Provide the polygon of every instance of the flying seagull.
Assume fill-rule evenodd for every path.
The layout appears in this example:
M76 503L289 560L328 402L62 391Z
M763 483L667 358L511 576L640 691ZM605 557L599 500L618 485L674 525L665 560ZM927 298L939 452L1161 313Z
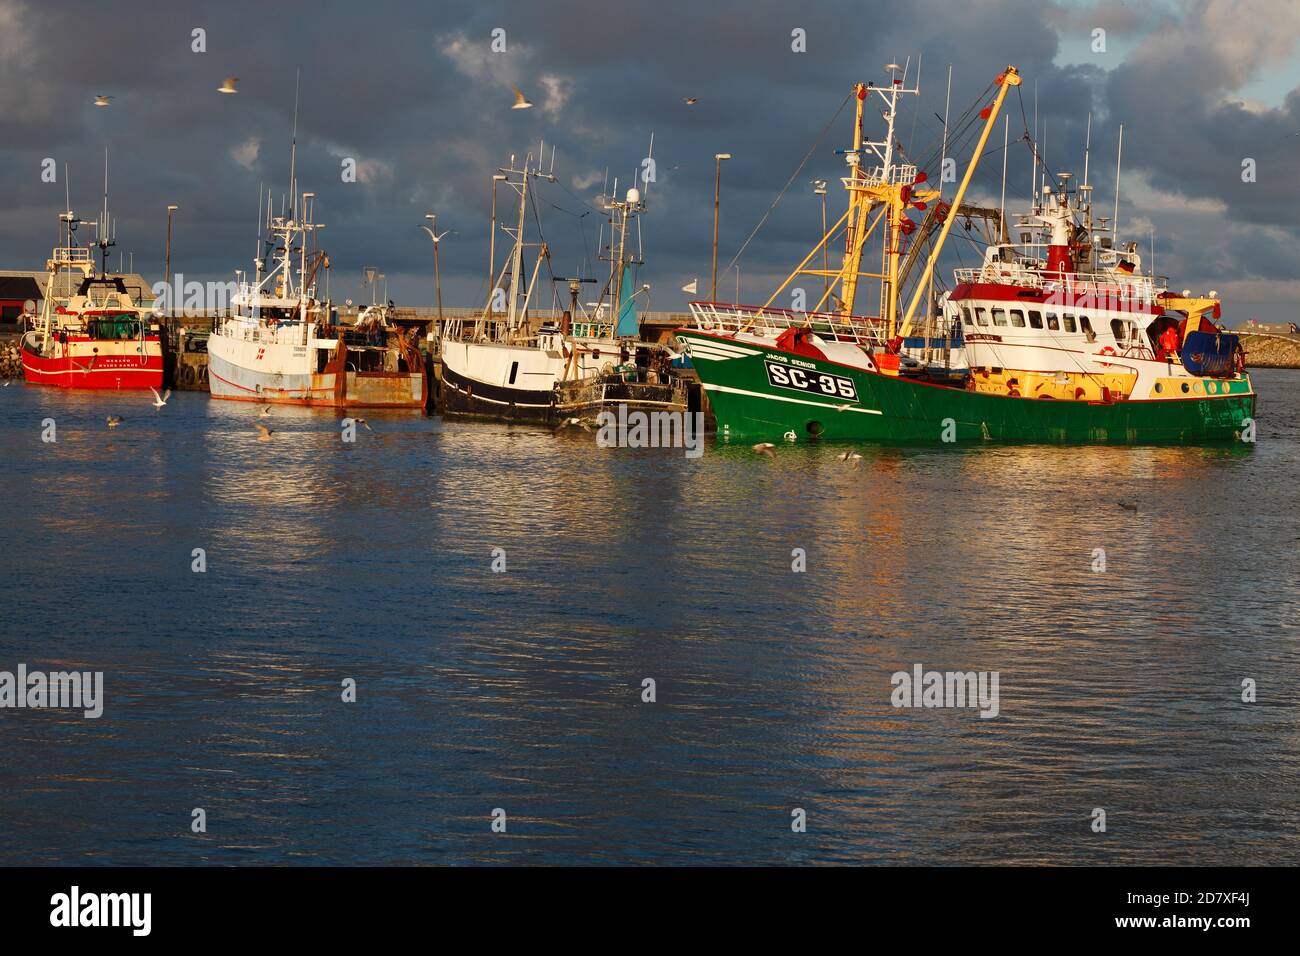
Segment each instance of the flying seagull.
M515 103L511 108L515 110L529 109L534 105L525 98L524 94L516 87L512 86L515 98Z
M1138 506L1134 503L1122 501L1116 501L1119 507L1125 510L1135 512L1138 510Z
M110 101L115 97L108 95L104 95L96 95L94 99L94 105L98 107L107 107L111 105Z
M259 432L258 441L270 441L273 433L271 429L259 422L255 422L255 426Z
M121 424L123 420L120 416L114 415L109 415L106 419L107 425L110 429L116 427Z
M225 94L236 94L239 92L237 88L238 77L226 77L222 82L221 86L217 88L217 92Z
M364 426L368 430L374 431L364 418L354 418L353 421L356 424Z
M571 427L580 427L587 431L591 431L591 426L589 422L577 417L570 417L565 419L556 427L555 432Z
M838 460L843 462L850 461L859 461L862 459L862 455L855 450L851 450L842 453L837 456Z
M768 442L760 443L753 445L753 451L759 454L771 457L775 457L774 452L775 444Z
M154 402L152 403L155 408L160 409L166 405L171 393L170 389L166 390L165 394L159 397L159 394L155 388L151 387L151 390L154 396Z
M684 100L685 104L689 106L695 106L698 102L698 97L685 97Z
M272 411L271 406L267 405L262 409L260 413L261 417L267 417L271 415Z

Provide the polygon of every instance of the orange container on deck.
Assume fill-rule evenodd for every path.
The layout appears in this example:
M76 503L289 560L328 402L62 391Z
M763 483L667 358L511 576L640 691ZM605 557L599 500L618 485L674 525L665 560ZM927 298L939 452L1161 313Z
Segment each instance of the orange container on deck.
M897 354L883 353L873 354L873 360L882 374L897 376L899 374L900 364L900 356Z

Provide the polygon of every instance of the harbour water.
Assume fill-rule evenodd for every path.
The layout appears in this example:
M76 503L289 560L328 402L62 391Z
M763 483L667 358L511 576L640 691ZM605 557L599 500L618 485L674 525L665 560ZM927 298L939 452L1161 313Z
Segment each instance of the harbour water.
M0 666L103 671L107 698L99 720L62 710L0 710L0 863L830 863L1297 864L1300 855L1300 371L1260 370L1257 445L1209 448L1042 447L866 448L856 468L837 460L838 447L779 447L773 459L714 443L695 461L676 450L598 449L592 434L371 412L353 444L341 442L336 413L276 407L271 441L258 441L255 407L179 393L158 413L141 396L64 393L15 385L0 390L0 475L8 501L0 527ZM890 675L914 667L999 672L1001 711L894 709ZM792 809L807 811L807 833L791 832ZM1244 678L1258 682L1258 702L1241 702ZM58 441L42 443L42 419L54 419ZM493 809L506 810L506 833L491 832ZM193 809L205 809L206 833L191 832ZM807 572L792 572L793 549L806 551ZM1094 808L1106 810L1107 832L1092 831ZM356 703L341 700L346 678L357 681ZM656 702L642 702L643 679L655 680Z

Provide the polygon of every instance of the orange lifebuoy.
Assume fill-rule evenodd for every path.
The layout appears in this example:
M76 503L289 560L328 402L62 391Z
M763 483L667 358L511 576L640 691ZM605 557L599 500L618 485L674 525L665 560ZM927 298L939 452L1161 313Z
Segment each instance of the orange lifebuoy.
M1116 355L1115 349L1109 346L1107 346L1100 350L1099 355L1114 356Z

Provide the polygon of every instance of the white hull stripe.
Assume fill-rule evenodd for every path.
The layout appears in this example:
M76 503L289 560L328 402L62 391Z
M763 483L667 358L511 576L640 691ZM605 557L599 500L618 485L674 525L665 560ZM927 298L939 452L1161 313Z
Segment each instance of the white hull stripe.
M739 356L743 356L759 354L759 349L741 347L713 340L698 340L688 339L692 354L697 350L704 350Z
M75 375L79 376L94 375L108 376L125 372L162 372L163 370L160 366L151 368L147 365L139 366L102 366L92 369L77 369L49 370L37 368L23 362L23 369L39 375Z
M714 361L724 361L746 357L740 355L728 353L718 353L707 350L693 348L689 353L691 360L700 359Z
M512 407L530 409L543 409L553 407L549 403L541 404L513 401L509 402L490 398L480 395L470 394L448 382L446 387L477 402L487 403L504 407Z
M703 388L707 391L716 391L783 402L808 405L834 411L839 411L839 407L832 404L757 392L714 384L704 384ZM846 412L854 412L878 415L883 415L883 411L855 406L851 406L842 410Z

